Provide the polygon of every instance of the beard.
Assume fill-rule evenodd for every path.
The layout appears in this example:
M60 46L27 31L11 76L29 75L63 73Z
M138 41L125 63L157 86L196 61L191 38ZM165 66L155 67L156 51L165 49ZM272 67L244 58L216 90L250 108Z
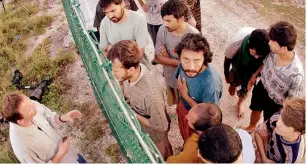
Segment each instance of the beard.
M173 28L166 27L169 32L172 32L178 29L179 28L180 28L179 24L177 27L172 29Z
M183 68L184 71L187 77L194 77L200 73L204 66L203 64L202 66L199 70L195 70L185 69ZM196 74L194 76L190 76L187 74Z
M117 23L123 18L124 14L124 9L122 6L121 10L120 15L119 17L112 16L114 17L110 18L111 21L115 23Z

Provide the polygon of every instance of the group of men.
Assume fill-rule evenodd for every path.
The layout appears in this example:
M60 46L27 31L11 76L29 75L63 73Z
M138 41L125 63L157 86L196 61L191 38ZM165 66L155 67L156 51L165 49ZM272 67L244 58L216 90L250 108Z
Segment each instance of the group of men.
M100 47L104 54L112 63L113 76L120 82L123 95L141 125L142 131L149 134L167 163L252 163L256 162L267 163L301 163L305 155L305 121L304 74L303 67L294 49L297 38L296 28L287 22L279 22L271 26L268 33L265 29L243 28L233 37L225 51L224 70L225 79L229 86L228 92L232 95L238 94L237 112L239 119L245 115L241 105L253 87L250 109L252 110L249 127L243 128L234 128L222 123L222 112L219 107L223 86L221 76L211 64L213 56L209 43L205 37L201 35L200 23L192 14L192 8L188 1L176 0L149 0L145 3L139 0L140 5L146 13L147 20L140 14L127 8L127 1L119 0L100 0L97 6L96 19L99 10L103 15L99 16L101 22L98 27ZM17 158L22 162L86 162L81 155L73 153L72 147L69 148L69 138L61 140L60 135L52 129L60 122L72 121L83 116L79 111L73 111L61 116L51 112L48 108L30 99L23 94L14 92L6 96L2 110L3 115L10 123L10 136L12 145ZM170 126L170 120L166 110L166 103L169 107L176 104L179 128L184 144L182 151L174 156L168 137ZM151 64L163 64L163 75L165 79L167 99L165 104L163 87L150 72L151 62L145 53L144 49L148 44L149 33L155 45L155 57ZM41 136L47 139L43 144L49 143L43 148L26 142L28 138L36 139ZM264 115L264 122L258 125L262 110ZM199 0L192 3L199 5Z

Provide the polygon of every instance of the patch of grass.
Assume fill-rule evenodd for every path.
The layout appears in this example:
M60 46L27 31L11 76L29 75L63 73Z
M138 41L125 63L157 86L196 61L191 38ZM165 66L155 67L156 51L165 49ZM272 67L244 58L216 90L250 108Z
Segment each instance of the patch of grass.
M16 88L12 87L10 82L13 76L13 72L15 68L20 68L23 60L24 62L24 54L28 45L27 40L29 36L36 35L43 33L48 25L53 21L53 16L39 16L35 15L39 12L39 7L37 4L33 5L29 2L21 2L30 12L25 11L19 4L14 2L14 1L6 5L6 13L2 10L0 13L0 75L1 79L0 84L0 107L4 96L8 92L16 90Z
M38 3L32 6L31 1L23 1L22 3L30 12L25 11L19 4L13 1L6 5L6 12L0 11L0 78L0 107L2 107L2 102L4 95L17 89L11 85L14 69L18 69L23 73L24 77L22 83L26 85L31 85L39 83L43 78L52 77L53 81L43 97L42 103L48 106L52 109L61 113L71 109L70 104L65 100L60 97L70 86L60 77L67 65L75 60L75 55L71 49L64 50L60 50L58 54L55 58L50 58L50 51L51 39L49 38L43 41L40 45L36 47L31 56L25 57L25 53L28 46L28 38L30 37L39 35L45 33L46 29L53 21L54 16L44 15L35 15L41 10L38 5ZM19 163L13 152L9 141L0 142L0 163ZM0 132L8 140L8 129L5 129Z
M3 163L20 163L16 157L13 151L9 142L5 142L5 143L0 145L1 150L0 155L0 162Z
M120 148L118 144L111 144L104 152L105 154L111 157L113 163L118 163L120 160Z

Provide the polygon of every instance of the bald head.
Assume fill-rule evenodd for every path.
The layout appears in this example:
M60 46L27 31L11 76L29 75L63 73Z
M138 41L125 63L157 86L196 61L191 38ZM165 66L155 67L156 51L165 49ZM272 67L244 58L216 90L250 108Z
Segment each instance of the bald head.
M220 109L216 104L206 103L201 103L196 105L188 112L187 119L190 127L195 130L198 131L204 132L205 131L211 127L215 125L223 123L222 122L222 113Z

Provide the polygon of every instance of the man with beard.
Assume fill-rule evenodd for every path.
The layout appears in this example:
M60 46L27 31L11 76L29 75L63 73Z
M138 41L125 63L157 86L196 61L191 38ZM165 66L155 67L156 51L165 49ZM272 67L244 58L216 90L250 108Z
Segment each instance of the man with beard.
M183 138L184 142L189 138L193 131L189 126L186 116L191 108L199 103L213 103L218 104L222 94L222 82L220 74L214 68L208 64L212 61L212 53L209 44L205 38L199 34L187 34L175 49L180 58L180 63L176 72L175 77L177 78L178 88L180 99L177 107L178 121L180 131Z
M122 40L134 40L137 44L140 49L140 53L143 64L147 65L149 63L148 58L144 55L144 51L145 47L149 44L149 38L148 34L146 21L144 17L138 13L124 8L125 4L124 0L100 0L100 4L103 11L107 17L102 20L100 28L100 47L103 51L104 55L108 56L107 55L112 46L116 43Z
M177 104L178 100L177 81L175 78L175 72L179 63L179 57L175 52L175 48L179 43L184 35L188 33L199 33L199 31L195 28L184 21L184 17L188 10L186 5L182 2L175 0L169 0L162 6L161 13L164 23L160 28L157 35L157 39L155 48L156 54L155 58L157 62L163 65L164 71L165 82L167 87L167 102L169 106Z
M100 41L100 33L99 35L100 25L102 20L105 16L105 15L102 8L101 7L100 2L101 4L101 0L98 4L97 2L96 9L96 11L94 19L93 27L97 28L97 34L96 32L94 33L98 41ZM125 8L129 9L133 11L137 11L138 8L135 2L133 1L135 0L124 0L125 4Z
M161 87L154 76L150 73L144 65L140 64L140 52L137 46L135 41L128 40L124 40L115 44L113 48L110 51L107 57L112 63L112 67L113 73L116 79L123 82L123 93L134 113L135 111L136 117L140 123L142 131L149 134L151 139L153 140L160 152L164 159L165 160L173 154L171 145L168 139L168 133L170 126L169 122L169 118L166 112L166 109L163 97L163 92Z

